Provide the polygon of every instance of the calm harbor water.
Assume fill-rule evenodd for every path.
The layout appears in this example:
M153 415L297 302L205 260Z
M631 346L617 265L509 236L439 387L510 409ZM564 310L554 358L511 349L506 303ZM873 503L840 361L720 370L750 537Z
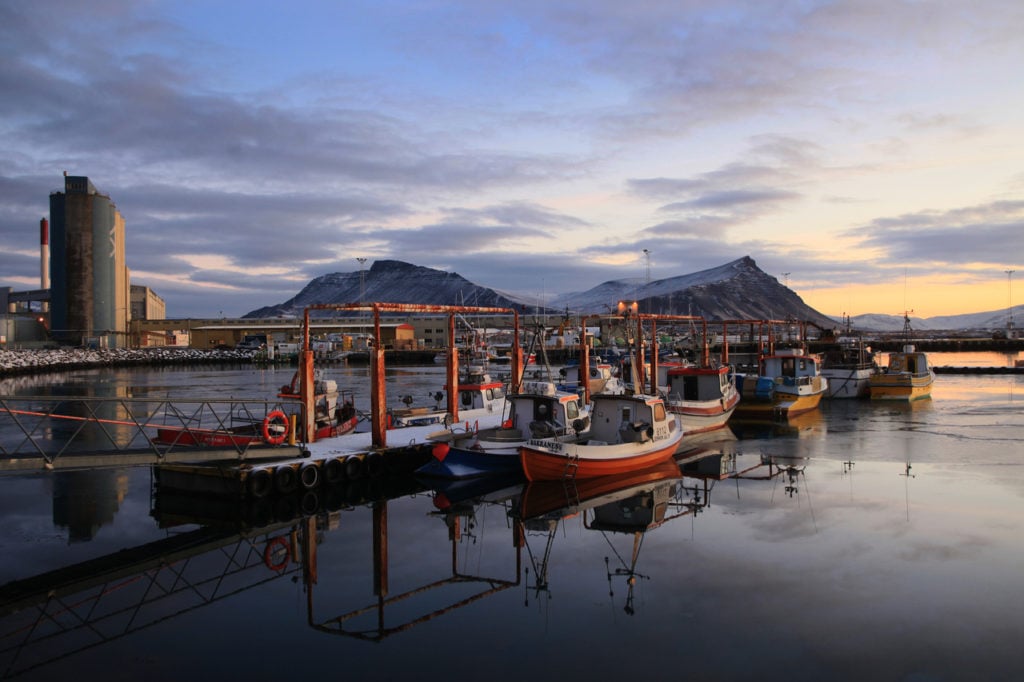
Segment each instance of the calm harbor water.
M1009 680L1024 677L1024 542L1020 532L1024 509L1024 378L1017 375L941 375L930 400L909 405L838 401L784 426L735 423L728 433L689 444L683 473L637 488L596 491L496 481L487 489L435 492L409 479L351 487L311 508L313 523L294 509L253 509L161 491L147 467L0 476L0 586L20 588L18 609L0 611L0 676L26 680L261 679L323 675L361 679L612 679L618 677L712 680ZM0 394L184 397L270 397L291 378L292 369L207 368L82 371L0 381ZM389 369L389 404L409 394L421 405L444 383L441 367ZM327 372L365 404L365 368L338 368ZM743 473L716 481L721 472Z

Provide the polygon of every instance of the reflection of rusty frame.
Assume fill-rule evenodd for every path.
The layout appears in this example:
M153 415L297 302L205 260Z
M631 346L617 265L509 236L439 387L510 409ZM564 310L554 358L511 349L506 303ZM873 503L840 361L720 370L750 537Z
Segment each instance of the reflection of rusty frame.
M292 525L279 524L249 535L203 528L92 559L3 585L0 592L0 677L20 675L74 655L298 572L299 567L290 565ZM286 563L271 567L265 547L276 541L289 545ZM208 569L202 559L219 559L222 564ZM241 581L238 585L227 583L229 578Z
M309 626L322 632L347 636L366 641L380 641L391 635L402 632L492 595L520 584L522 536L519 524L513 524L513 542L515 549L515 579L511 580L459 574L456 568L458 555L458 530L449 534L452 541L452 576L432 582L391 597L387 596L388 573L387 556L387 516L386 503L376 503L373 508L374 544L374 591L377 596L377 602L318 623L314 621L312 601L312 584L307 591L307 606ZM388 627L384 625L385 607L444 586L472 583L487 584L487 588L480 592L396 626ZM367 630L345 630L344 626L347 621L374 611L377 610L377 628Z

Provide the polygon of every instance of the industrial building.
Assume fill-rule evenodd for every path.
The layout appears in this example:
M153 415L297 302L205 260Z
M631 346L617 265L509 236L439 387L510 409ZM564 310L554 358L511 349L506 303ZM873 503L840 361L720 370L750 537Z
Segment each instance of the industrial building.
M129 273L125 263L125 221L109 196L99 193L87 176L65 176L65 190L50 194L50 239L43 238L43 243L50 242L50 282L42 287L50 289L50 333L57 342L74 345L105 347L124 347L128 345L128 330L131 311Z

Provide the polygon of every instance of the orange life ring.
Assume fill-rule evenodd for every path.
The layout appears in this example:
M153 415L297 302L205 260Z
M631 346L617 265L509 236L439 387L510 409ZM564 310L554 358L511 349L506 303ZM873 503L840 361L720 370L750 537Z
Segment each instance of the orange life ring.
M289 430L289 420L283 411L279 410L274 410L269 413L262 422L262 434L265 441L271 445L279 445L283 443L287 437ZM279 421L283 427L280 433L271 435L271 425Z
M268 542L264 551L264 562L267 567L274 571L280 571L287 567L291 554L289 544L283 536L279 536ZM274 561L274 552L279 547L283 548L284 554L280 561Z

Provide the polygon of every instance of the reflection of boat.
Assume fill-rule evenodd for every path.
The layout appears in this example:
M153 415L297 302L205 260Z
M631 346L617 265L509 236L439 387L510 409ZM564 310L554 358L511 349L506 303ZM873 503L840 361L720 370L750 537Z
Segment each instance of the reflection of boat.
M666 402L669 411L677 415L686 435L723 428L739 403L740 397L727 365L715 366L682 365L670 368L667 373L668 387L668 396Z
M575 478L620 474L654 465L673 456L683 435L674 415L668 412L662 399L644 395L614 395L598 394L592 396L590 432L587 437L575 442L562 442L555 438L531 438L520 450L520 458L527 480Z
M520 471L519 449L530 438L549 438L559 442L571 442L584 436L589 429L590 419L577 394L557 391L551 382L524 382L521 392L507 396L508 415L500 425L467 432L443 432L435 444L432 459L417 470L419 475L452 478L470 477L501 471Z
M507 499L521 492L524 480L520 472L504 472L492 476L455 479L424 478L419 480L434 490L434 506L442 511L468 503L477 504L484 502L492 502Z
M737 416L771 418L792 416L816 409L828 388L828 380L820 375L820 358L812 354L804 354L803 349L780 349L769 355L761 356L759 374L737 374L737 387L741 394L741 401L736 411Z
M493 380L490 375L480 366L472 365L460 377L458 383L458 408L460 420L472 420L491 417L497 418L501 415L504 405L505 396L502 382ZM449 417L447 410L439 406L434 408L410 407L392 409L388 411L388 420L389 428L398 428L410 426L420 426L444 423ZM439 404L444 396L439 391L434 397ZM411 405L411 396L403 400Z
M654 466L621 474L582 479L566 483L559 481L534 481L526 485L520 501L519 518L525 522L543 519L559 519L589 509L634 495L639 491L648 490L661 483L682 479L680 468L674 461L666 461Z
M743 439L785 437L800 437L819 432L824 422L824 418L820 410L813 410L779 420L734 418L729 424L729 428L738 438Z
M605 560L609 583L609 594L613 595L611 583L612 576L625 576L628 587L625 607L626 613L633 614L632 598L636 577L645 577L635 571L645 533L674 518L695 512L700 505L676 502L678 486L683 477L679 467L673 460L649 468L618 475L568 481L540 481L528 483L523 492L516 513L525 530L546 536L546 547L538 562L534 561L535 589L539 592L548 590L548 571L553 540L560 521L581 515L585 529L611 533L624 533L633 535L632 552L628 563L612 548L622 566L611 568L607 556ZM675 504L684 510L669 516L669 511Z

